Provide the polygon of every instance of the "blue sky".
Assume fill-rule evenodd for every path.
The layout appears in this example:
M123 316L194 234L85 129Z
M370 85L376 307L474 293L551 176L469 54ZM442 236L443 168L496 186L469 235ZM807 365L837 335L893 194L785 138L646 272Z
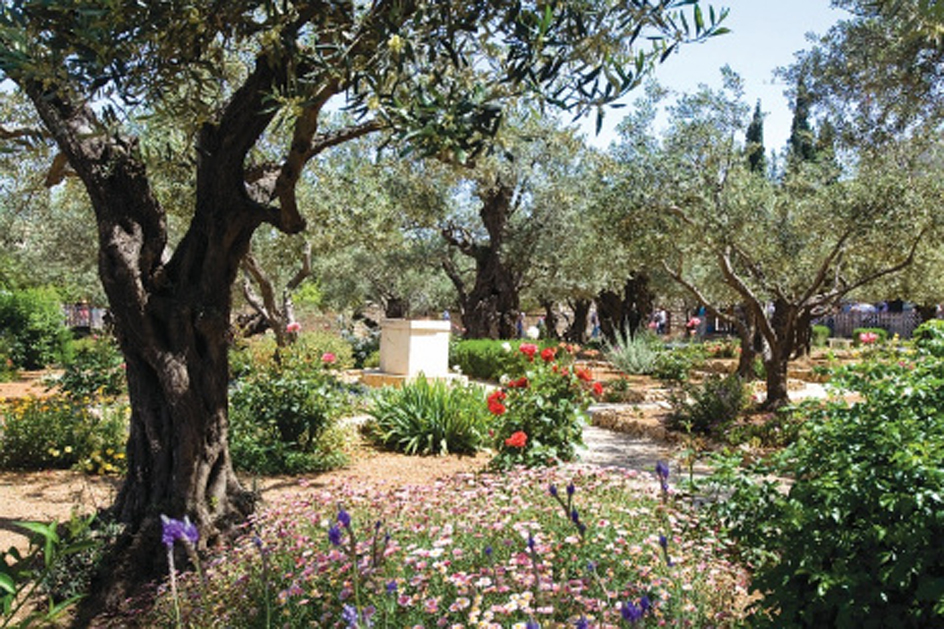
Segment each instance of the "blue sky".
M829 0L703 0L703 4L713 5L716 10L726 6L731 10L725 24L733 32L713 38L702 44L686 46L656 69L655 77L663 85L682 92L693 92L701 83L720 87L720 68L726 63L745 80L745 100L752 106L760 98L763 111L767 113L764 130L766 150L783 150L788 137L792 116L789 104L783 93L787 86L773 77L773 69L791 64L795 52L810 47L805 35L810 32L821 34L846 14L830 7ZM626 109L608 110L600 137L593 137L594 119L587 119L583 125L592 144L604 148L614 137L613 131ZM637 94L630 94L630 102Z

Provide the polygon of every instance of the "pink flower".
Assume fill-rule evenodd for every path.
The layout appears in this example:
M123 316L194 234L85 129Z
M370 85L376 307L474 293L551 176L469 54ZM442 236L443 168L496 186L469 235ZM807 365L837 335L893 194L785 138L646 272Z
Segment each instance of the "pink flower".
M301 324L297 321L293 321L286 326L286 332L291 333L296 333L300 332L301 328Z
M700 325L701 321L701 319L697 317L693 317L687 322L686 327L691 328L695 328Z
M864 332L859 334L859 340L861 344L867 345L875 343L879 338L877 333L871 332Z
M331 364L335 363L337 359L336 355L330 352L325 352L321 358L322 363L327 364Z

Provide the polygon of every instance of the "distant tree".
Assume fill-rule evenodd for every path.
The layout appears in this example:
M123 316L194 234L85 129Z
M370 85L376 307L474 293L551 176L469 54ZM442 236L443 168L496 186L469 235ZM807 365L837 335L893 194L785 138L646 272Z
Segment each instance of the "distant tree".
M806 85L806 77L801 74L797 79L795 91L790 135L788 139L787 165L788 169L797 167L800 163L813 161L815 157L815 134L810 119L811 97Z
M747 129L745 140L746 152L750 171L763 174L767 172L763 125L764 119L764 115L761 109L761 102L758 100L755 107L752 119Z
M926 233L930 217L928 201L939 194L937 181L921 168L919 158L906 147L860 162L853 176L837 181L824 179L821 165L800 163L781 183L751 172L742 157L744 148L737 143L748 111L741 101L738 77L728 74L725 90L683 95L670 111L670 128L662 137L658 149L646 152L648 165L639 171L646 175L636 180L644 189L630 201L627 213L648 214L663 230L664 267L708 312L742 330L742 344L752 337L746 324L754 325L765 341L766 406L773 409L788 402L787 366L802 344L811 318L846 295L907 267Z

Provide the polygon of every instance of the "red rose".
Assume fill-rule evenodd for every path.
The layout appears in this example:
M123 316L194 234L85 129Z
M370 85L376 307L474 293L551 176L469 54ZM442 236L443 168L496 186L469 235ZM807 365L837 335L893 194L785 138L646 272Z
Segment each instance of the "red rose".
M522 343L519 347L519 351L527 356L530 361L533 361L534 356L538 349L537 345L530 343Z
M592 387L593 393L599 396L603 394L603 385L598 381L593 383Z
M520 448L524 448L527 442L527 435L522 431L518 431L513 433L510 437L505 440L505 445L509 447Z
M500 415L505 413L507 409L500 401L489 399L488 404L488 408L491 413L495 415Z
M575 368L575 374L579 380L586 382L592 382L592 376L589 370L582 368Z
M555 348L548 347L541 351L541 358L546 362L550 362L555 359L556 352Z

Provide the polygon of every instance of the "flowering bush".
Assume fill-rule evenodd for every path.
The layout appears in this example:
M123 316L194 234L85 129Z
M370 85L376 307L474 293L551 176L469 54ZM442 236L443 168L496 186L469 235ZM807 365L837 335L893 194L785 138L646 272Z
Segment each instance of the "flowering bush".
M565 346L559 348L547 347L539 352L536 345L522 342L518 351L529 360L525 375L512 379L506 379L503 387L490 394L487 400L488 409L495 416L494 445L497 453L491 465L498 468L507 468L517 464L534 465L546 465L575 459L576 447L582 446L582 431L587 419L586 411L591 399L591 391L601 395L602 390L586 371L572 368L573 357L572 348Z
M105 474L123 472L125 467L124 448L127 437L129 408L124 404L109 404L93 405L90 399L78 400L58 395L45 398L23 398L0 403L0 423L3 427L0 437L0 469L64 469L76 467L89 473Z
M205 585L195 573L178 578L182 626L272 627L481 627L498 628L553 627L681 626L700 627L736 625L746 595L745 572L725 559L728 544L672 498L664 500L658 479L637 472L589 468L543 469L497 474L465 474L424 487L378 489L361 483L302 489L297 497L260 514L231 549L204 565ZM140 627L173 625L173 604L166 588L153 612L133 619Z
M880 328L856 328L853 332L853 338L856 345L861 346L870 346L880 344L885 344L888 338L888 334L887 330Z
M63 373L56 381L58 388L75 399L101 397L115 397L126 393L127 385L124 360L115 340L108 336L93 336L74 342L75 350L73 356L65 363Z
M237 468L256 473L296 473L328 469L342 465L347 461L343 451L344 433L338 425L338 419L351 408L352 389L340 381L333 369L333 364L323 360L324 353L320 343L307 342L303 334L298 342L281 350L279 362L254 346L244 350L247 361L236 370L241 376L232 385L230 393L230 429L229 438L232 458Z

